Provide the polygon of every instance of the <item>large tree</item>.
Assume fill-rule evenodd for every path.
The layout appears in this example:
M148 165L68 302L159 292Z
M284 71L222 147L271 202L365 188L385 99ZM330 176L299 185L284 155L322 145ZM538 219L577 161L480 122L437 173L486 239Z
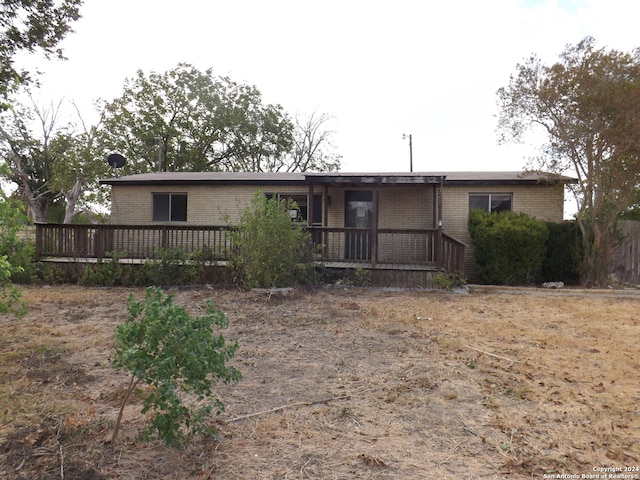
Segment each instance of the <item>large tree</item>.
M573 190L576 197L578 208L576 219L582 234L583 262L581 272L583 284L603 286L609 277L612 250L617 238L616 223L620 215L634 203L640 183L640 74L640 49L627 53L596 47L595 39L588 37L574 46L567 46L557 63L546 65L535 55L519 65L508 86L498 90L500 111L499 126L503 141L512 139L521 140L532 133L534 138L546 138L539 157L531 160L530 168L577 176L578 182Z
M201 72L189 64L182 64L163 74L153 73L146 75L140 70L133 79L126 80L122 96L105 105L105 115L101 134L103 146L125 156L128 161L123 173L141 173L154 171L268 171L274 159L281 158L291 150L293 126L288 116L279 105L264 104L260 93L256 87L237 83L226 77L215 77L211 70Z
M70 24L80 18L79 8L83 0L4 0L0 9L0 92L1 108L7 108L7 95L16 90L19 86L27 84L32 80L30 73L17 67L14 60L17 53L23 52L33 53L37 51L43 52L46 58L56 57L63 58L62 50L57 47L60 41L72 30Z
M63 202L65 210L64 223L70 223L76 215L82 211L89 213L89 204L96 199L95 195L98 177L107 173L108 167L95 145L95 126L86 126L78 112L79 122L62 121L60 111L61 103L53 104L46 108L33 103L29 106L14 105L11 110L0 113L0 152L8 168L4 177L18 186L17 195L25 201L29 207L29 216L37 223L47 223L49 210L54 203Z

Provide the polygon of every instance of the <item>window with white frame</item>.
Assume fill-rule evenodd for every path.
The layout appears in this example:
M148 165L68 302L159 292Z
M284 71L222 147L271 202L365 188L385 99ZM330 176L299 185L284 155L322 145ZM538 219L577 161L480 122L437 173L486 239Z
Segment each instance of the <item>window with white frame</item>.
M512 211L512 193L491 193L489 194L483 193L481 194L469 194L469 211L476 209L481 209L487 212Z
M156 222L185 222L187 219L187 193L152 193L152 221Z

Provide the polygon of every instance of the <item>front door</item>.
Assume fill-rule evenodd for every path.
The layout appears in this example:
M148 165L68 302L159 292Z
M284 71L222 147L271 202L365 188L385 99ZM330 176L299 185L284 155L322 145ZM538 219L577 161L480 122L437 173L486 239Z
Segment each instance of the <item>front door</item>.
M367 261L371 259L371 231L373 215L373 196L372 191L355 190L357 191L345 191L345 227L348 229L345 234L345 259Z

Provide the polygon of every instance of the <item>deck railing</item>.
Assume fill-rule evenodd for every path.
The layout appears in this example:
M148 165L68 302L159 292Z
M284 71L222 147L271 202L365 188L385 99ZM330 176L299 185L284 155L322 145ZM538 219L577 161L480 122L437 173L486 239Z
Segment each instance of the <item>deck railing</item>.
M120 225L36 224L36 258L99 259L115 253L124 258L135 259L156 259L160 249L179 247L190 253L199 251L204 259L225 260L232 245L229 226ZM329 262L340 262L376 265L412 265L431 266L439 270L463 271L465 244L446 234L440 229L378 229L374 236L372 229L309 227L315 254L318 261Z
M446 234L440 229L378 229L375 236L371 229L347 228L309 227L318 258L326 262L342 262L369 263L373 266L380 265L425 265L453 272L462 272L464 268L464 255L466 244Z
M101 225L36 224L36 258L46 257L61 258L102 258L111 253L117 253L124 258L137 259L155 258L158 254L158 249L180 247L189 253L199 251L206 258L224 260L232 246L229 226L197 226Z

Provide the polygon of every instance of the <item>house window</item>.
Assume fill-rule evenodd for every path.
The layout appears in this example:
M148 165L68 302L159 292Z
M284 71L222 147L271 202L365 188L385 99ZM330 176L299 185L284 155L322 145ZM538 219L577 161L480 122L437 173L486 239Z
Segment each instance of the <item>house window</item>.
M288 200L294 201L298 207L298 210L295 210L289 213L293 218L303 222L303 223L307 223L308 217L308 194L281 194L267 193L266 198L277 198L278 202ZM318 226L322 225L322 194L314 194L313 209L313 225Z
M469 211L476 209L481 209L488 212L512 211L512 194L469 194Z
M187 193L153 193L153 205L152 220L155 221L186 222L187 218Z

